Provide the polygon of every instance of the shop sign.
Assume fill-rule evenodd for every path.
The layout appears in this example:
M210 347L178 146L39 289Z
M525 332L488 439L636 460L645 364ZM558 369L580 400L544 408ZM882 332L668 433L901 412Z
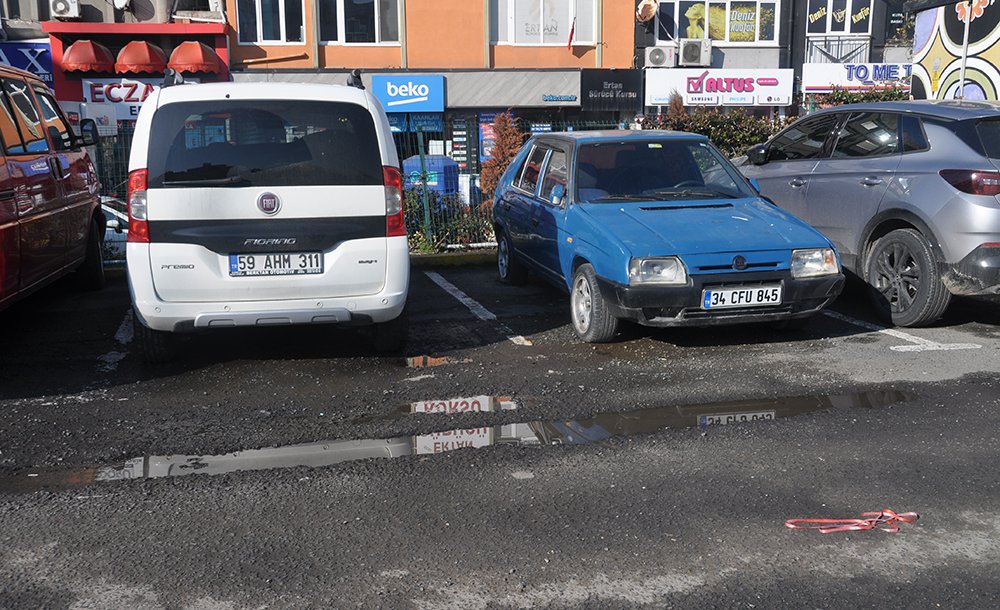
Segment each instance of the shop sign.
M92 79L82 81L84 102L105 103L113 105L116 112L117 120L135 121L137 117L142 104L153 92L159 89L162 78L154 79L107 78L103 79Z
M659 69L646 71L646 106L667 106L674 92L681 95L685 105L760 106L787 106L791 104L794 73L793 69Z
M642 112L642 70L630 70L582 69L581 74L581 108L585 111L607 111Z
M578 96L569 94L542 94L542 102L574 102L578 100Z
M423 132L443 132L444 128L443 115L439 113L413 113L409 115L409 131L415 132L419 130Z
M391 131L394 133L404 132L408 130L408 115L400 113L388 113L387 116Z
M484 163L490 158L495 139L495 135L493 126L496 118L497 112L479 113L479 137L480 163Z
M40 77L43 81L52 82L52 63L50 43L20 42L5 42L0 44L0 62L18 68L25 70Z
M443 75L403 74L396 75L372 75L372 92L381 103L387 113L443 112L445 105L445 81Z
M909 89L913 65L909 63L873 63L851 64L829 63L805 63L802 69L802 88L804 93L829 93L835 88L851 90L863 90L899 87Z

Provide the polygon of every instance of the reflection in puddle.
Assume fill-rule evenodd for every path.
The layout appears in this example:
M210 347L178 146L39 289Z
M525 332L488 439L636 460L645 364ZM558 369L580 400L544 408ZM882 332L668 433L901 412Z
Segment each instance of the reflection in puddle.
M647 434L671 427L703 426L771 420L830 408L871 408L906 401L911 397L894 389L833 396L808 396L761 400L738 401L643 409L626 412L602 413L588 419L557 421L539 421L443 431L417 436L375 440L338 440L205 456L178 455L137 457L118 467L89 468L66 472L33 473L0 481L0 492L30 491L44 487L70 487L112 480L171 477L200 473L213 475L231 472L303 466L317 467L355 460L441 453L464 448L479 448L496 444L589 444L613 437ZM406 413L455 413L512 410L517 408L516 402L506 397L476 396L438 401L422 401L403 407Z

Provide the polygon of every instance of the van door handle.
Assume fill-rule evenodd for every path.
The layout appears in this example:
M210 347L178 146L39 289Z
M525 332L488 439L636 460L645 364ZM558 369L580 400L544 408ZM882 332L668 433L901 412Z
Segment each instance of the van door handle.
M861 180L861 184L865 186L876 186L883 183L883 180L877 177L873 176L869 176Z
M801 187L807 185L807 180L801 178L795 177L797 178L793 178L789 181L789 185L793 187Z

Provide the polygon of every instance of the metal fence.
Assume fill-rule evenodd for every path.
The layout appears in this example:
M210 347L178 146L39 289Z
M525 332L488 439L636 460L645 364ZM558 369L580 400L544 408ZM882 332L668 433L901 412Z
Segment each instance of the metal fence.
M489 128L466 119L431 122L426 130L394 132L394 140L404 175L405 207L404 214L412 250L425 252L493 246L495 242L492 226L492 208L480 189L480 170L491 142ZM124 209L127 193L128 159L134 132L133 123L121 122L116 136L102 138L96 149L96 163L102 186L102 200L106 206ZM572 131L618 128L623 126L613 122L542 122L521 120L520 125L525 132Z

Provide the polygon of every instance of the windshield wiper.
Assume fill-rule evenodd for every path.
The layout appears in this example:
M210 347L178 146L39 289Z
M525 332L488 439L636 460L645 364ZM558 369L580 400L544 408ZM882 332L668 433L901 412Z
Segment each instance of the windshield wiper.
M698 197L731 198L738 198L729 193L712 189L702 189L696 190L688 189L678 190L666 190L656 191L652 194L658 196L685 197Z
M656 201L655 197L648 195L607 195L590 200L594 202L605 201Z
M235 175L222 178L209 178L163 181L163 186L181 186L204 185L226 185L244 181L246 180L240 175Z

